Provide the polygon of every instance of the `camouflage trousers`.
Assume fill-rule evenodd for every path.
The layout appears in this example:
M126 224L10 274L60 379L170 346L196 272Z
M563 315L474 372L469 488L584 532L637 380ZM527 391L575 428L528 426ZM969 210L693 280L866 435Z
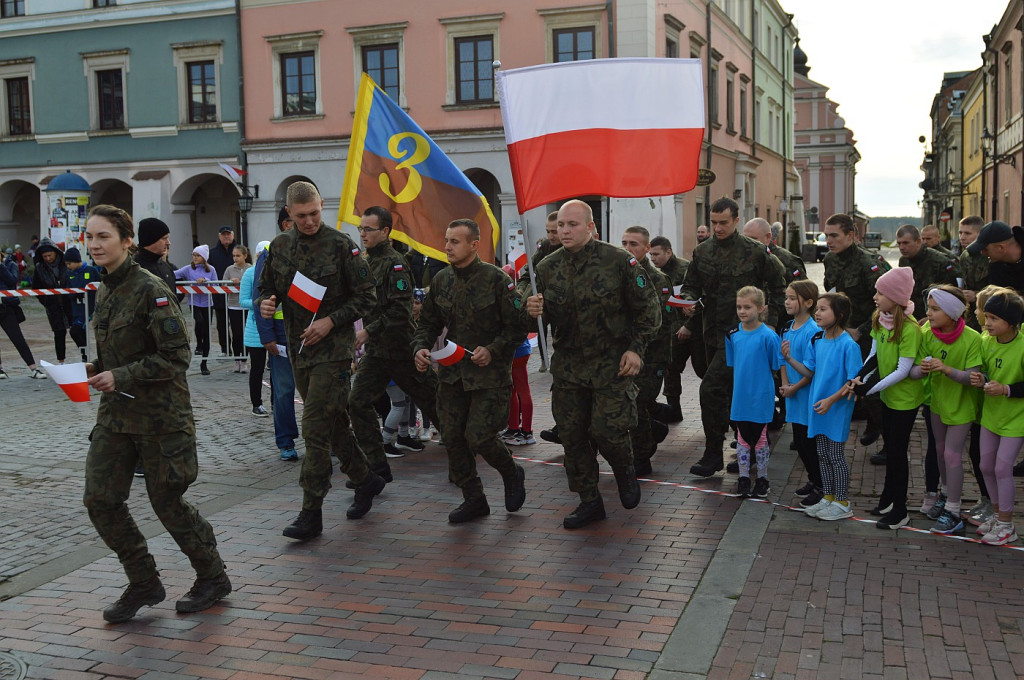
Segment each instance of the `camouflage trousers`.
M400 389L407 394L430 422L438 422L435 406L438 382L436 373L432 370L421 373L417 371L411 353L407 360L372 356L365 356L359 363L352 385L350 412L353 432L372 469L377 470L384 468L387 464L378 417L374 404L386 390L389 381L393 380Z
M482 483L477 473L475 457L479 455L504 478L515 474L515 464L507 447L497 436L506 423L509 406L509 390L507 386L466 391L461 380L453 384L441 382L437 394L438 417L437 421L448 454L450 479L461 489L465 500L478 498L484 495Z
M98 424L91 432L86 464L84 504L100 538L116 553L131 583L139 583L158 575L155 561L149 552L146 540L130 514L127 504L137 463L141 462L145 472L145 483L150 502L159 520L190 561L199 578L213 578L223 573L224 567L211 526L182 496L197 477L198 470L195 434L190 432L155 435L137 435L114 432Z
M636 399L637 424L630 432L633 455L636 461L649 461L658 447L652 433L652 414L656 401L661 389L666 370L664 365L659 363L649 364L645 363L639 374L635 377L635 384L638 392Z
M331 487L331 451L338 459L341 470L357 485L365 483L370 472L367 461L353 434L348 413L349 394L351 389L349 361L319 363L305 368L293 367L296 388L303 400L302 433L306 446L300 474L300 485L303 491L303 510L318 510Z
M599 451L614 470L634 464L629 432L637 424L637 388L632 380L619 380L619 384L604 388L591 388L561 383L552 386L552 411L565 452L565 470L570 490L577 493L584 502L595 500L600 496L598 489L599 467L596 456Z
M673 335L671 349L671 359L665 369L664 384L664 393L669 401L679 400L682 394L681 379L681 374L685 370L687 362L691 354L691 345L699 344L691 338L681 340Z
M708 367L700 386L699 395L702 423L705 435L705 455L710 454L721 458L725 436L730 426L730 415L733 384L733 369L727 365L725 348L720 349L705 344L707 354L709 358Z

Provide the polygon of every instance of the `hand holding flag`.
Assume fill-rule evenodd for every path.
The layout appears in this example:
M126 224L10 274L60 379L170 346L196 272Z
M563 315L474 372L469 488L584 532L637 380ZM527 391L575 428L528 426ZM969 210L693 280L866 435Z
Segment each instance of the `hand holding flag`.
M451 366L456 364L463 359L466 355L473 356L473 353L467 350L463 347L447 339L443 348L437 351L430 352L430 358L444 366Z
M80 363L60 365L54 365L41 359L39 365L47 374L65 393L73 402L88 402L90 398L88 387L88 377L85 363Z
M298 353L301 353L307 341L312 344L320 340L330 329L326 329L322 335L312 332L318 310L326 291L326 287L316 283L300 272L296 271L292 284L288 292L288 296L302 307L313 313L313 317L309 325L303 334Z

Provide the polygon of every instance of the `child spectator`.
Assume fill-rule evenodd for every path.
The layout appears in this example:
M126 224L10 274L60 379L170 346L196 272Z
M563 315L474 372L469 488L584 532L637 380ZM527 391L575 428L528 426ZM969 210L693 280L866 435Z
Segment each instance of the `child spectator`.
M230 340L232 356L235 357L233 373L246 373L246 358L243 350L245 317L239 299L239 294L229 294L225 297L231 336ZM253 267L249 249L242 245L236 245L232 250L233 263L224 269L223 280L229 281L236 285L240 284L242 276L247 269Z
M189 294L189 302L192 310L196 340L196 352L202 356L201 367L201 374L205 376L211 375L207 364L210 348L210 320L211 302L209 294L199 293ZM205 245L200 245L194 248L192 256L192 263L177 269L174 273L176 280L193 282L201 284L216 279L216 272L207 262L209 255L209 247Z

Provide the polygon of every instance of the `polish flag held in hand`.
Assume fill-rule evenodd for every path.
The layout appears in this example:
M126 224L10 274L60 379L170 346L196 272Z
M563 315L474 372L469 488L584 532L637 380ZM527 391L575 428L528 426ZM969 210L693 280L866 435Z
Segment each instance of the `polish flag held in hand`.
M442 349L430 353L431 358L444 366L450 366L455 364L462 360L468 354L472 355L463 347L449 340L448 339Z
M90 400L86 363L55 365L40 360L39 364L51 379L58 384L61 388L73 402L86 402Z
M316 283L297 270L290 288L288 292L288 296L301 306L316 315L326 291L326 287Z

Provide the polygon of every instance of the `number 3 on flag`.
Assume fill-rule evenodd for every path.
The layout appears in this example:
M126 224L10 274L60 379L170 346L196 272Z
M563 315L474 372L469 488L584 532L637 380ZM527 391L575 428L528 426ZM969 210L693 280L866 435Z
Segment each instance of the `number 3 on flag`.
M379 178L379 184L382 191L397 203L407 203L416 199L422 188L422 178L414 166L426 160L430 153L429 143L420 135L408 131L391 136L388 143L389 153L396 159L400 159L407 154L399 147L406 138L414 140L415 146L408 158L397 164L396 170L403 170L408 169L409 175L406 186L396 195L391 193L391 178L385 173L380 173Z

